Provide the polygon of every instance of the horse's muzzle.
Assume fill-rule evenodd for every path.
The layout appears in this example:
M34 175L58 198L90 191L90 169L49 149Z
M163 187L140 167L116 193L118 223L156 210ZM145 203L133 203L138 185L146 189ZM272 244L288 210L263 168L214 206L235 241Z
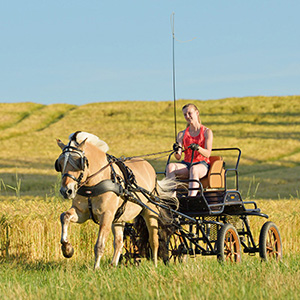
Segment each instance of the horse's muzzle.
M70 188L67 186L65 187L61 187L60 192L62 196L66 199L73 199L75 197L76 193L74 188L72 188L74 187Z

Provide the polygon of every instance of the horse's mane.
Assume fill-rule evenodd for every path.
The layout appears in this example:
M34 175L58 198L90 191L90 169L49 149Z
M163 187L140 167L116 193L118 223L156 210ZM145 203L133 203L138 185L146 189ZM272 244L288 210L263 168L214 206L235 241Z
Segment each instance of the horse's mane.
M99 148L101 150L106 153L109 149L109 147L106 142L103 141L99 139L96 135L90 133L78 131L77 132L70 134L69 139L71 141L76 141L78 144L87 139L87 143L88 142Z

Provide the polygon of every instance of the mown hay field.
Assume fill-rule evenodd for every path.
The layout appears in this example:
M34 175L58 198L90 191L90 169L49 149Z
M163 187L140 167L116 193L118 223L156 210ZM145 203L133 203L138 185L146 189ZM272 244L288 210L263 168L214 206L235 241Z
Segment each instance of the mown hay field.
M300 175L300 96L286 97L269 97L235 98L210 101L178 100L177 105L178 130L186 127L180 108L189 101L199 106L202 122L214 131L214 147L238 147L243 151L239 169L239 185L243 199L255 200L264 213L269 215L269 219L277 224L282 236L284 258L281 263L261 263L259 258L244 254L240 265L218 264L215 257L203 257L191 258L184 264L165 266L161 262L156 270L149 261L143 261L140 267L129 267L109 268L109 260L112 255L112 240L108 241L105 255L99 272L93 272L93 248L97 234L97 226L90 221L82 225L71 225L70 237L75 249L74 257L69 260L62 257L60 250L60 231L59 214L70 207L70 201L62 200L58 193L60 180L53 167L54 163L60 152L55 139L67 140L69 134L78 130L94 133L110 145L109 152L117 157L139 155L170 150L174 140L173 102L133 102L93 103L81 106L61 104L45 105L30 103L0 104L0 298L5 299L39 299L43 297L50 299L70 299L75 297L79 299L135 299L139 298L152 299L209 299L214 298L235 299L295 299L300 293L299 283L300 275L299 267L300 227L299 207ZM250 222L256 238L265 219L251 217ZM150 157L150 161L159 172L165 168L166 157L156 158ZM234 152L225 156L227 167L235 164Z

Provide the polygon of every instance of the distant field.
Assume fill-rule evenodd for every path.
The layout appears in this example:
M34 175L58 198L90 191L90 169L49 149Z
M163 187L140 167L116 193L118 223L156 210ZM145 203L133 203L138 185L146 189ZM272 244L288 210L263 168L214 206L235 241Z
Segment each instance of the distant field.
M53 165L60 152L55 140L57 138L67 141L68 135L78 130L94 133L110 145L110 153L118 157L122 155L128 156L139 155L169 150L174 142L174 129L173 102L129 102L95 103L79 106L63 104L43 105L31 103L0 104L0 195L14 195L16 190L6 186L17 187L21 195L38 196L53 195L53 189L58 179ZM240 190L244 198L267 199L288 199L299 198L300 188L300 96L290 96L288 97L263 97L233 98L209 101L183 100L176 101L177 110L178 130L185 128L185 122L181 113L181 107L188 102L193 102L199 107L202 123L214 130L214 147L239 147L242 151L242 158L240 164ZM150 161L157 170L164 170L166 157L156 160L150 157ZM232 157L225 158L228 165L234 161Z

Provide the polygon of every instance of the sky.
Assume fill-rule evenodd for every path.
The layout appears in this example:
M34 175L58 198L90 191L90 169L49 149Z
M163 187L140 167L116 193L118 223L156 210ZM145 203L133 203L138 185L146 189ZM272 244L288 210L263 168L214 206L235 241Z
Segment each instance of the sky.
M29 0L0 1L0 103L33 102L45 104L66 103L81 105L93 102L127 101L166 101L173 100L173 41L171 21L174 16L174 25L175 81L176 99L192 99L207 100L231 97L300 95L300 40L299 36L300 22L300 0L213 0L207 1L131 0L80 0Z

